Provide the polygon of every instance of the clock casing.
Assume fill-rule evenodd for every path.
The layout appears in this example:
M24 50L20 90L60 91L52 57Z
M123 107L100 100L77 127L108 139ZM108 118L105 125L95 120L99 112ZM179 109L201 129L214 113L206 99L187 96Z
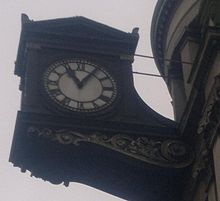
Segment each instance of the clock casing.
M93 113L104 110L113 104L116 98L117 94L117 86L116 82L107 70L90 61L84 59L70 58L68 59L63 59L55 62L49 66L46 70L43 75L43 90L45 91L45 95L48 99L49 102L55 103L53 108L67 109L65 110L71 112L86 113Z
M40 21L30 21L26 15L22 15L22 29L15 69L15 74L21 77L20 89L22 96L21 107L18 113L10 157L10 161L16 166L29 170L33 176L58 184L63 182L67 186L69 182L79 182L102 190L128 200L143 200L170 201L172 189L180 184L175 178L181 178L183 172L176 169L155 167L160 161L160 143L177 136L176 124L156 113L143 102L136 92L133 81L132 66L134 55L139 37L136 28L130 34L82 17L75 17L71 18ZM151 158L151 160L139 160L143 155ZM172 166L173 161L167 160ZM149 163L152 159L154 163Z

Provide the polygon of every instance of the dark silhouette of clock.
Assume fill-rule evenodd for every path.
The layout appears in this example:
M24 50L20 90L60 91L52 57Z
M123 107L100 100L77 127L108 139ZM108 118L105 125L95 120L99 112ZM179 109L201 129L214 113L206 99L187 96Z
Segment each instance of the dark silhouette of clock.
M156 113L142 101L135 90L132 72L132 65L139 36L136 27L130 34L83 17L78 17L39 21L31 21L26 15L22 15L22 29L15 69L15 74L21 77L20 88L22 94L21 107L18 113L10 157L10 161L16 166L29 170L33 176L58 184L63 182L67 187L69 182L79 182L123 198L127 200L161 200L165 201L178 200L173 198L178 191L172 193L184 178L182 167L190 162L188 155L184 155L186 149L181 141L176 141L179 135L176 124ZM151 90L156 90L153 85Z

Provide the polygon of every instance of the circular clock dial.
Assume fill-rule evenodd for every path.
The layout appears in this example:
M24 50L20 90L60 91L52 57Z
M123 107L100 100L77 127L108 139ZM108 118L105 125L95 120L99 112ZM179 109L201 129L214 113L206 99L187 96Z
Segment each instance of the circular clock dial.
M116 84L114 80L107 71L100 67L90 62L83 60L71 59L60 61L50 66L46 71L44 75L44 87L48 96L56 103L61 106L67 109L72 111L83 112L93 112L101 110L105 108L111 104L115 100L117 91L116 88Z

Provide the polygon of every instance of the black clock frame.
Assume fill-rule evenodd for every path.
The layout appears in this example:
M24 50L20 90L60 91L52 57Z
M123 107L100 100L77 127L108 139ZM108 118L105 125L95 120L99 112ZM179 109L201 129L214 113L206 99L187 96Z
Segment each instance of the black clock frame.
M107 115L108 116L112 113L113 113L114 108L118 106L117 105L119 101L121 96L119 83L118 82L116 76L112 75L113 73L108 70L106 70L106 66L96 59L92 58L82 57L76 56L78 57L65 57L57 59L53 61L46 65L47 67L43 70L41 74L40 85L40 92L42 95L42 103L50 110L54 113L59 115L66 116L90 117L99 116L103 118L103 116ZM82 62L87 63L94 66L106 74L111 81L114 86L113 96L114 96L112 101L110 103L103 106L98 109L81 111L68 109L68 107L65 107L52 99L46 90L45 85L44 83L46 78L46 74L49 68L57 63L65 63L69 61Z

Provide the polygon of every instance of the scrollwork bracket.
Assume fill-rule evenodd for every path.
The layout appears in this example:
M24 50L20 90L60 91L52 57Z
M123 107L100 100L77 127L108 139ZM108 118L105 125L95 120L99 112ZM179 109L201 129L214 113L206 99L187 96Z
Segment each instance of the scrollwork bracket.
M30 126L27 132L30 137L32 136L43 137L63 145L74 145L78 146L82 143L91 143L102 146L109 149L119 152L125 155L142 161L151 164L162 167L181 168L188 166L192 161L192 155L185 143L179 140L169 139L157 139L149 137L143 136L134 137L123 134L105 135L101 133L82 133L77 131L66 129L60 129L38 128L34 126Z

